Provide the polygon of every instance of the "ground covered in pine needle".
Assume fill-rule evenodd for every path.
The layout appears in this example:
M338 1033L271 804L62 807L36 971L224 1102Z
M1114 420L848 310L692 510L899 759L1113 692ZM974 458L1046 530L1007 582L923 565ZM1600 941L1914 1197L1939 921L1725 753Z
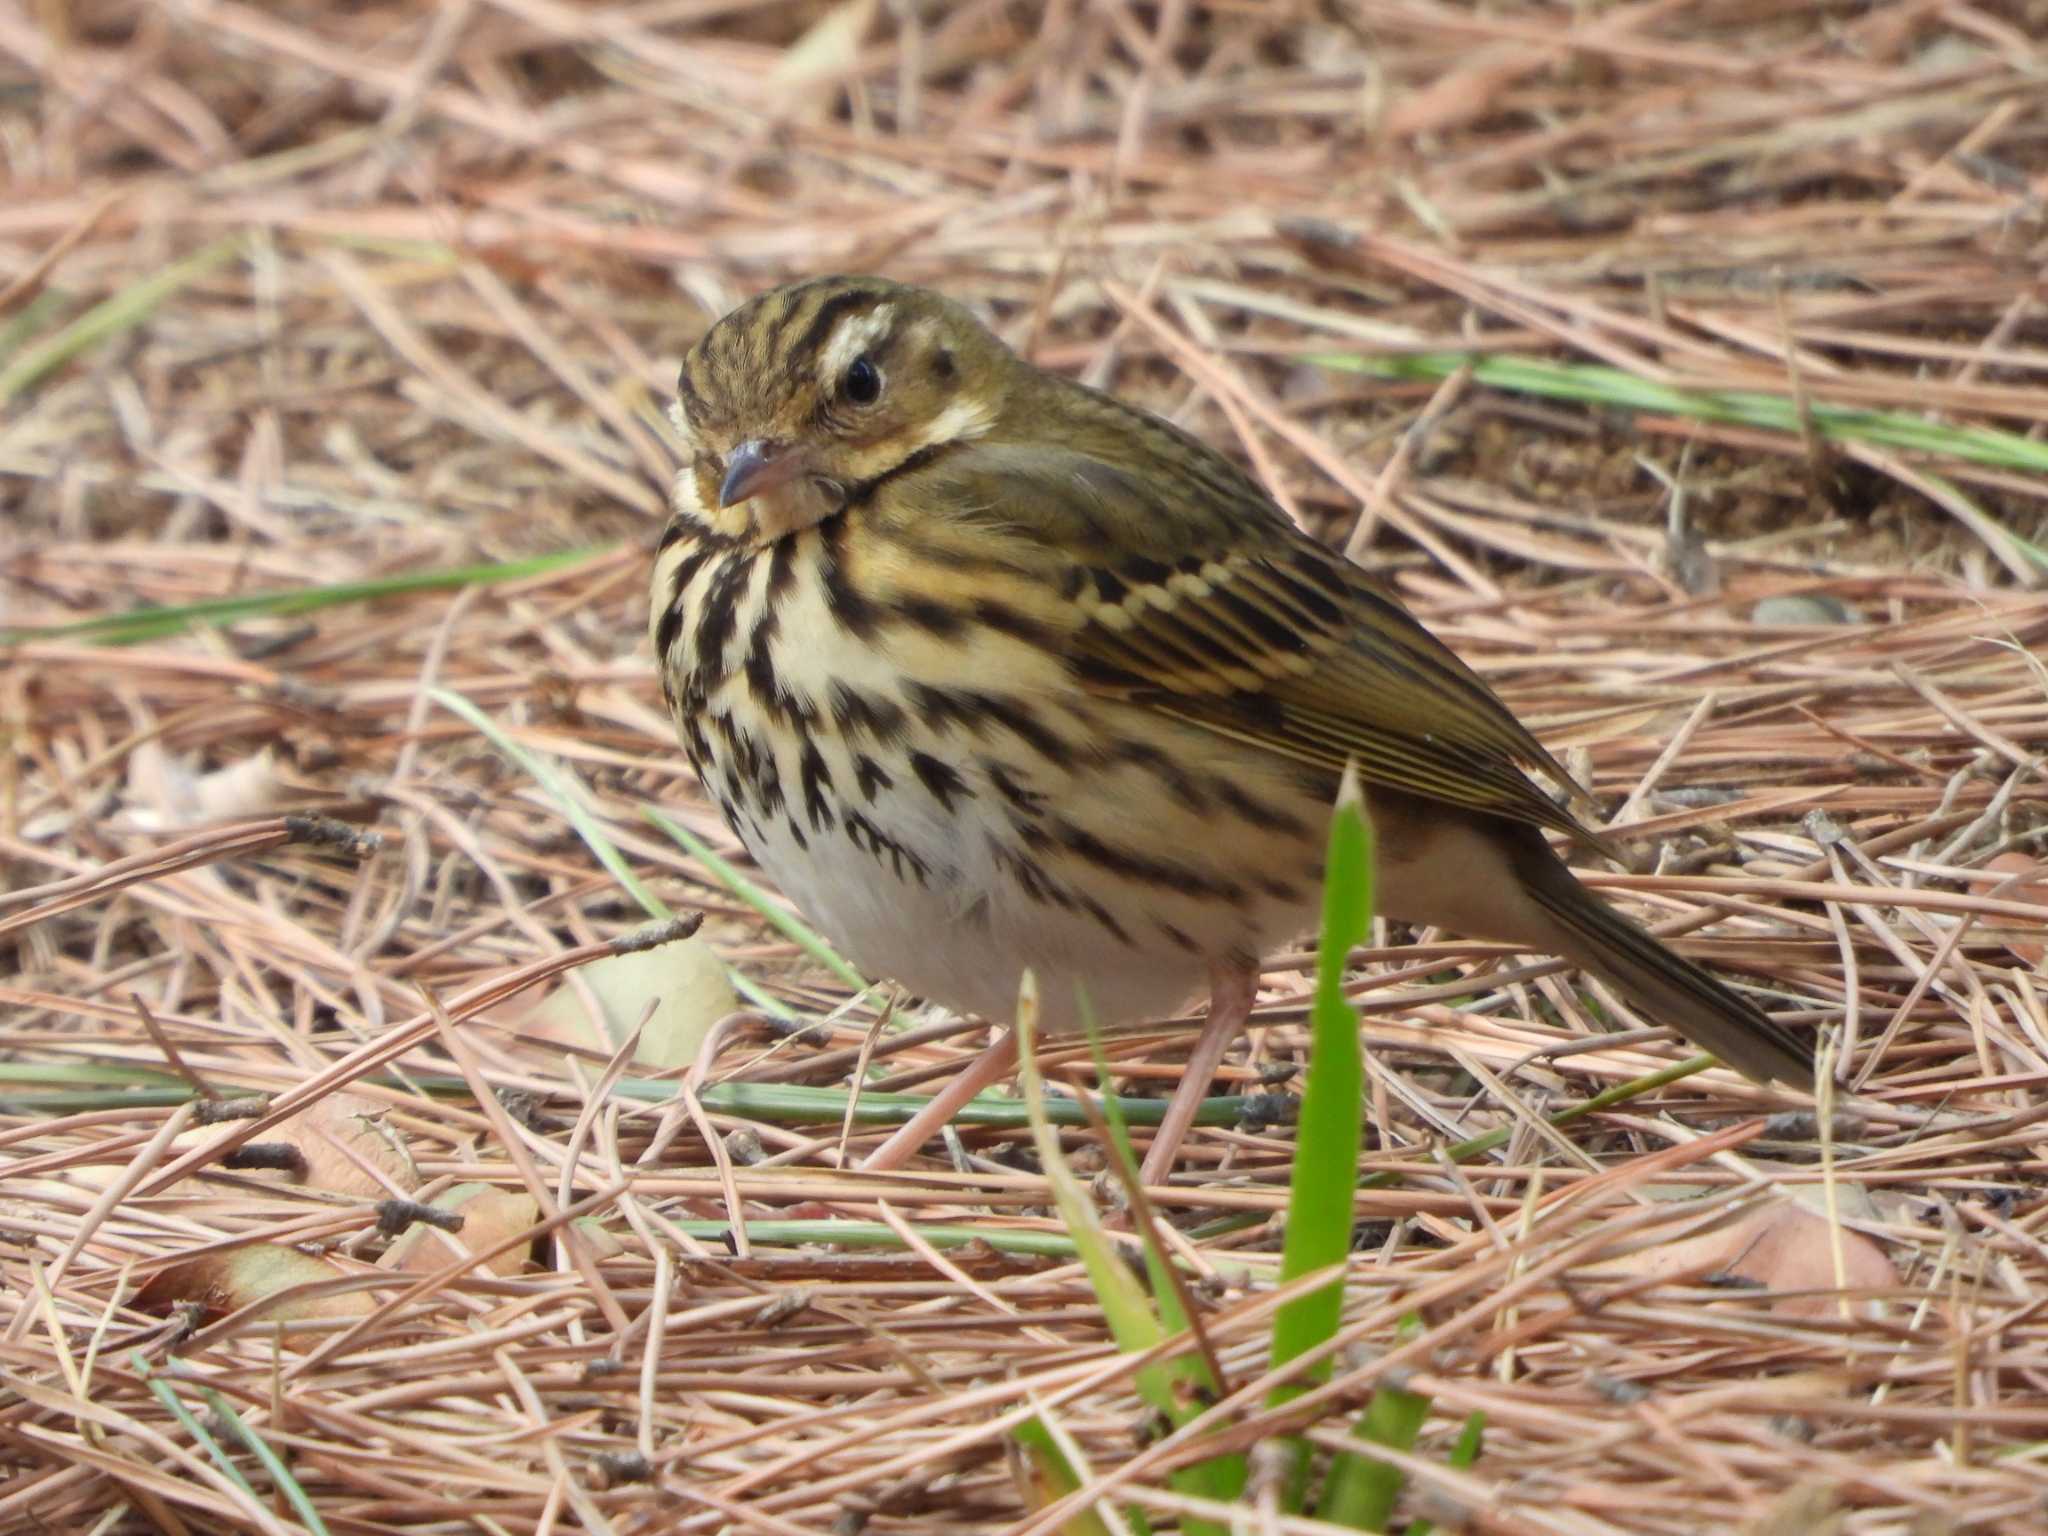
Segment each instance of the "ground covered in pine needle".
M1337 1436L1377 1386L1431 1394L1401 1516L1487 1533L2024 1531L2048 1519L2048 987L2043 983L2048 498L2048 90L2040 4L1311 4L424 0L137 3L0 4L0 1044L0 1531L1100 1531L1181 1517L1175 1467L1300 1426ZM1250 1113L1196 1132L1173 1186L1157 1192L1228 1392L1195 1434L1158 1435L1016 1125L967 1123L900 1174L850 1170L886 1127L845 1111L850 1093L930 1092L990 1035L909 1000L858 988L800 947L718 869L740 854L675 749L649 663L644 585L674 454L662 413L682 352L716 313L771 282L841 268L946 286L1043 364L1114 386L1243 457L1301 521L1376 567L1590 783L1635 864L1587 875L1831 1047L1830 1108L1714 1070L1666 1080L1558 1127L1554 1116L1686 1054L1549 965L1399 928L1358 956L1373 1157L1331 1385L1277 1409L1264 1382L1308 957L1279 955L1224 1085ZM1098 1526L1033 1486L1011 1432L1035 1413L1106 1498ZM1116 1092L1166 1090L1190 1037L1171 1029L1112 1041ZM595 1009L621 1039L655 992L687 994L625 1060L579 1021ZM1242 1530L1312 1528L1255 1479ZM662 910L698 937L613 959ZM1446 1447L1478 1410L1484 1449L1460 1471Z

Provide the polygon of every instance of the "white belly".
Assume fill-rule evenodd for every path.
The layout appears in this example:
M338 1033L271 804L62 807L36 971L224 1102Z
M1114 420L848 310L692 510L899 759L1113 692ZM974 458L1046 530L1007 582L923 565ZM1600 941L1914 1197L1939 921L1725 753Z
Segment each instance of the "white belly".
M743 837L760 866L817 929L867 976L898 980L910 991L959 1011L1005 1021L1012 1019L1021 975L1028 966L1037 975L1043 1028L1068 1030L1082 1023L1074 988L1084 987L1093 1016L1103 1024L1171 1015L1207 985L1204 958L1163 943L1141 947L1116 937L1094 916L1061 908L1028 895L973 823L933 817L916 788L906 794L900 786L853 813L886 828L901 857L884 848L878 857L869 838L836 826L808 831L799 847L787 819L762 817L744 824Z

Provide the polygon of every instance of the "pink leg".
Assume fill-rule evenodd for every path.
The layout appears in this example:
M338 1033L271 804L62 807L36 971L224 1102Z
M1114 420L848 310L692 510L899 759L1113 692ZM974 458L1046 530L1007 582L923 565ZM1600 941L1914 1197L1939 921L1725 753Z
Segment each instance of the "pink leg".
M1017 1062L1016 1036L1012 1030L972 1061L924 1106L858 1165L863 1170L887 1171L900 1167L931 1136L954 1117L972 1098L1010 1073Z
M1229 1044L1245 1028L1255 999L1258 973L1254 967L1217 965L1212 968L1212 994L1209 1010L1184 1075L1174 1093L1142 1164L1141 1179L1146 1186L1164 1185L1175 1165L1178 1152Z

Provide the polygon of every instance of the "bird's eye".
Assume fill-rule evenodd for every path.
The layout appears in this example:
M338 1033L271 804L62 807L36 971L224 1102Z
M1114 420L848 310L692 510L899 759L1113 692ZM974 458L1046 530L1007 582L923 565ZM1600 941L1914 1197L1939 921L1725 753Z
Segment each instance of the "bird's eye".
M879 397L882 390L882 376L869 358L864 355L855 359L849 366L844 377L843 388L846 398L856 405L872 405Z

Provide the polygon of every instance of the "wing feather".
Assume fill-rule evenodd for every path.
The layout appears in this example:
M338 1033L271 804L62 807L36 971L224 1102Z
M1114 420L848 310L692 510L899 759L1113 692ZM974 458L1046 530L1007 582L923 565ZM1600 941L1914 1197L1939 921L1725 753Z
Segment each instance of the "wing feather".
M1079 393L1116 418L1092 433L1081 418L1065 444L984 441L964 446L942 463L938 500L1011 535L1019 563L1053 574L1080 611L1070 642L1083 685L1335 775L1349 762L1368 783L1599 842L1528 777L1523 768L1537 768L1582 795L1562 768L1469 667L1338 554L1298 532L1256 485L1221 458L1165 425L1087 392ZM1192 454L1151 454L1133 463L1134 420L1150 435L1191 444Z

